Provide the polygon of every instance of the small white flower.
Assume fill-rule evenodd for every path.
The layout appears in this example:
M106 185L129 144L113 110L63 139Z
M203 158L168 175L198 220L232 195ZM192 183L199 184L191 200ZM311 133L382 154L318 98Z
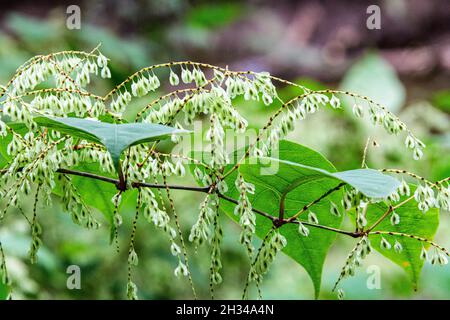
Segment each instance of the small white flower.
M353 112L355 116L359 117L363 117L364 113L363 108L362 106L356 103L353 106Z
M400 217L394 210L391 216L390 221L392 225L396 225L400 223Z
M335 216L339 217L341 215L339 209L335 203L333 202L331 202L330 205L330 213Z
M171 69L170 71L169 80L170 84L173 86L177 86L179 83L179 78L177 74Z
M394 248L395 252L400 253L402 252L403 248L401 244L396 240L394 246Z
M390 250L392 246L391 245L384 237L381 237L381 241L380 244L381 248L386 250Z
M427 251L423 245L422 247L420 257L420 259L425 261L428 260L428 255Z
M298 229L299 233L303 236L308 237L309 233L310 232L308 228L306 227L300 222L299 224L299 228Z
M330 105L335 109L337 109L341 107L341 103L339 99L333 94L330 100Z
M317 217L315 213L311 211L309 211L308 216L308 222L315 224L318 224L319 222Z

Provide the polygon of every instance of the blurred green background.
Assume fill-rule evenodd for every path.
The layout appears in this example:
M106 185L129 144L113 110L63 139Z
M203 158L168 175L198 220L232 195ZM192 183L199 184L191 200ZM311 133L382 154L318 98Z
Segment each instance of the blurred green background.
M296 130L289 138L321 151L341 170L360 167L363 148L368 136L375 137L380 146L369 150L369 165L375 168L404 168L436 181L450 175L450 7L446 1L399 0L395 1L238 1L134 0L78 2L81 9L81 30L66 29L66 8L74 1L22 1L3 4L0 16L0 83L6 83L17 67L33 55L71 49L88 51L100 43L102 52L111 59L112 77L109 83L101 82L92 90L101 94L141 67L168 61L191 60L227 66L234 70L266 71L315 89L327 87L342 88L368 95L397 113L427 146L425 158L416 163L403 146L403 142L354 119L349 113L327 110L315 115ZM123 299L126 295L126 253L133 212L132 207L124 211L125 224L120 233L121 254L115 254L115 248L109 245L109 229L105 226L97 231L87 231L74 225L67 214L57 205L51 208L40 208L44 245L40 252L38 265L31 266L27 258L30 237L27 225L18 215L10 215L0 230L14 284L14 299ZM417 293L413 292L406 276L400 268L375 252L359 270L356 277L343 281L347 299L450 299L450 268L425 266ZM145 222L139 221L136 247L140 262L134 273L140 297L146 299L171 299L192 298L187 280L174 278L173 272L176 262L170 254L165 236ZM313 286L304 270L286 256L279 256L263 284L263 297L269 299L313 299ZM225 236L223 247L223 284L217 288L216 298L240 299L248 266L246 255L238 241L240 228L224 218ZM321 298L336 299L330 290L354 241L339 236L326 261ZM209 250L204 246L196 253L189 247L193 275L200 298L208 298L208 282ZM200 196L176 191L175 198L186 236L196 216ZM253 127L260 127L275 109L239 100L237 104ZM82 272L82 290L66 289L66 268L73 264L80 265ZM381 6L381 30L366 29L367 7L375 3ZM435 240L439 243L450 248L450 220L447 212L441 212L441 224ZM381 267L382 290L368 290L366 268L372 265ZM280 88L281 95L286 98L297 94L292 88Z

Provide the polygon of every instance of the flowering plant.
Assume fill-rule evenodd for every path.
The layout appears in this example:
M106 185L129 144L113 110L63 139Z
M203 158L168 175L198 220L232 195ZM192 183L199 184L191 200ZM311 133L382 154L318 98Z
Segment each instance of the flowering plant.
M400 119L370 98L354 93L331 89L315 91L264 72L234 71L209 64L186 61L155 65L139 70L102 97L89 91L93 76L110 77L109 61L97 48L90 52L67 51L34 57L18 68L9 82L0 88L0 133L1 137L0 224L8 213L21 212L30 226L32 240L29 252L31 263L36 262L43 232L39 223L38 206L59 199L76 224L92 229L101 227L95 208L102 212L111 228L111 237L118 247L117 233L122 223L120 206L125 194L131 195L136 205L128 249L128 298L135 300L138 296L131 269L138 264L138 255L133 245L140 215L167 235L171 254L176 257L175 275L187 277L196 296L186 245L171 190L180 190L203 193L205 197L197 210L198 218L191 227L188 240L198 246L206 243L211 247L210 286L212 297L215 286L222 281L221 272L222 264L220 248L223 235L220 216L223 212L241 226L240 242L245 246L250 263L243 298L247 298L251 283L259 289L263 276L278 253L282 251L303 266L312 278L317 295L320 289L323 263L336 233L358 239L349 255L334 288L341 299L344 293L338 287L341 280L352 275L367 255L376 250L399 265L416 281L426 260L434 264L447 264L448 251L432 241L438 226L439 210L450 210L450 178L433 182L405 170L368 168L365 160L367 144L361 168L339 172L321 153L285 139L300 121L324 108L341 109L341 96L350 96L355 102L351 112L358 118L368 117L374 126L380 126L393 135L405 135L405 143L417 161L422 157L425 146ZM245 135L250 124L235 105L238 97L268 106L280 106L245 148L228 148L226 130L231 129L235 135ZM208 119L205 140L209 146L200 153L164 153L157 150L160 141L170 139L175 146L189 139L193 122L200 117ZM101 189L111 191L111 207L100 205L80 181L98 181ZM131 100L151 96L151 101L136 112L130 122L129 107ZM299 93L286 102L277 94L278 86L293 86ZM0 273L4 284L11 286L4 253L0 242ZM188 168L199 185L172 185L172 180L185 177ZM354 222L354 230L340 229L345 214ZM33 199L32 213L23 212L22 204ZM171 88L161 95L161 80ZM263 240L255 250L256 236Z

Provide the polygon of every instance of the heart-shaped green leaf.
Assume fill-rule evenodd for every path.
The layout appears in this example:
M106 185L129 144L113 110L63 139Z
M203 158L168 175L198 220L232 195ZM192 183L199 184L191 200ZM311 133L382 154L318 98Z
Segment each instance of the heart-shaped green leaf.
M318 297L320 290L323 264L328 251L335 238L336 234L311 227L309 237L299 235L297 225L288 224L281 227L281 232L289 242L283 251L306 269L312 280L315 290L315 296ZM242 173L247 181L256 185L255 195L248 195L254 207L276 216L278 215L281 194L287 189L292 179L289 172L282 170L273 175L261 176L257 165L253 165L256 170L254 175L244 169ZM305 180L301 188L294 189L286 197L285 216L291 216L304 206L338 185L339 181L324 175L322 178ZM304 146L289 141L281 141L279 148L279 158L284 160L311 166L331 172L335 171L333 165L319 153ZM341 196L340 192L336 192L321 201L312 208L316 214L321 224L336 228L341 225L342 217L336 217L330 214L330 202L339 203ZM256 235L262 239L272 226L272 222L265 218L257 215L256 230ZM229 189L226 195L237 200L239 195L234 183L238 172L234 172L226 178ZM238 221L239 217L233 215L234 204L221 200L220 208L233 220ZM209 154L205 153L203 158L207 159ZM311 176L317 176L316 171ZM224 171L229 170L231 166Z
M122 152L129 147L135 145L167 138L174 134L188 133L188 131L158 124L136 123L115 124L86 119L74 118L44 117L39 116L34 119L38 125L53 129L72 136L84 139L104 145L111 155L113 161L116 168L118 167L120 157Z
M289 217L296 213L304 206L312 202L342 182L347 183L370 197L385 197L395 191L400 184L396 179L372 169L361 169L341 172L337 172L331 163L320 154L306 147L290 142L282 141L279 150L279 159L267 158L266 164L241 164L240 171L246 181L253 183L256 187L255 195L250 198L254 207L267 212L275 216L279 215L280 201L285 196L285 216ZM315 287L316 297L318 296L320 289L322 269L328 251L336 236L331 232L309 227L310 233L308 237L300 236L296 225L287 224L281 228L281 233L286 237L288 244L283 251L304 267L311 277ZM338 205L341 199L341 192L335 192L323 199L318 203L311 207L311 211L315 213L321 225L338 228L342 221L342 217L335 217L330 213L331 201ZM266 219L259 218L257 222L257 236L263 236L271 226L271 222ZM267 167L274 171L272 175L267 175L267 170L262 174ZM234 188L232 197L238 198ZM300 220L308 219L304 215L300 215Z
M263 164L243 164L240 168L240 172L248 182L252 182L256 186L255 195L248 195L253 207L264 211L278 217L281 199L285 194L285 213L287 217L294 215L305 205L319 198L326 192L342 182L348 183L367 195L373 197L384 197L388 195L398 187L399 182L393 178L377 171L368 169L337 172L333 165L321 154L304 146L288 141L280 141L278 159L268 158L269 163ZM296 225L288 224L281 227L281 232L289 242L283 251L306 269L313 282L316 298L320 292L322 268L329 249L336 237L334 233L311 227L309 237L300 236ZM310 208L316 215L320 224L336 228L341 225L342 217L336 217L330 214L331 201L338 204L342 198L341 192L334 192ZM257 215L256 235L262 238L272 226L272 222L265 218ZM230 189L225 195L238 200L239 194L234 184L238 172L234 172L225 179ZM221 209L233 220L238 221L239 217L233 215L234 205L221 200ZM196 158L208 162L209 153L195 153ZM271 167L274 172L267 176L268 170L263 170ZM302 214L299 220L305 220ZM230 170L230 165L225 171Z

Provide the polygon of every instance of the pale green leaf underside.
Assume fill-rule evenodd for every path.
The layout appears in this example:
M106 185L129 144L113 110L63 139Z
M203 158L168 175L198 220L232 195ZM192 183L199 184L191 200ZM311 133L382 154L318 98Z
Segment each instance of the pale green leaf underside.
M377 53L369 53L357 61L349 70L346 74L340 87L344 90L353 92L368 96L374 100L388 107L393 112L397 112L403 104L405 100L405 89L401 82L398 78L392 66ZM344 99L349 106L356 102L353 98L345 96Z
M297 177L293 182L289 189L295 189L298 184L302 184L305 179L319 179L324 177L328 177L336 179L346 183L350 185L368 197L375 198L384 198L391 194L400 186L400 182L396 179L390 176L373 169L360 169L338 172L332 172L319 168L308 166L304 164L272 158L261 158L271 161L278 161L280 166L290 166L284 170L291 170L294 177ZM259 169L250 164L242 166L242 170L252 170ZM266 165L274 166L272 162Z
M56 130L66 134L84 139L104 145L111 155L114 164L117 169L121 154L124 150L131 146L167 138L174 134L188 133L188 131L158 124L136 123L114 124L85 119L75 118L41 117L36 117L35 120L39 125Z

